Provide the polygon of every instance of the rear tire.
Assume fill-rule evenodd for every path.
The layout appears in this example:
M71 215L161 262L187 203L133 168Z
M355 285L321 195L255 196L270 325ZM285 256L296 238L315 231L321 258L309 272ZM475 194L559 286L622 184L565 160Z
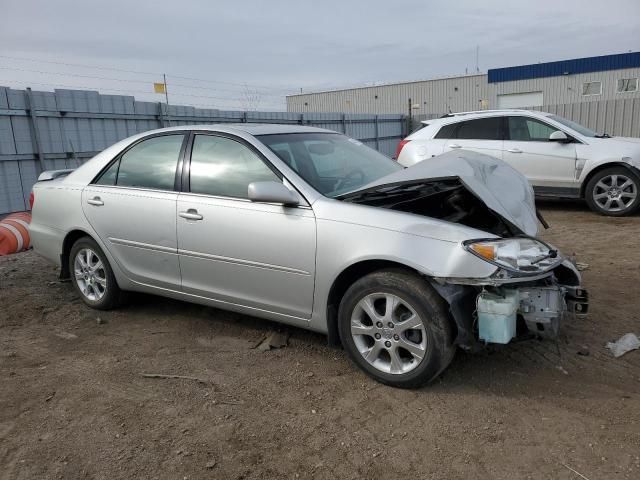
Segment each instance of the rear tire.
M452 330L447 304L422 277L398 268L374 272L358 280L347 291L339 304L338 325L341 342L351 359L367 374L381 383L400 388L417 388L434 380L451 362L455 353Z
M640 178L630 170L624 167L611 167L596 173L589 181L585 189L585 199L590 208L594 211L603 215L612 216L624 216L629 215L636 211L640 205Z
M92 308L100 310L107 310L115 308L120 304L122 292L118 286L106 256L97 243L89 237L82 237L73 244L69 257L69 271L74 288L84 302Z

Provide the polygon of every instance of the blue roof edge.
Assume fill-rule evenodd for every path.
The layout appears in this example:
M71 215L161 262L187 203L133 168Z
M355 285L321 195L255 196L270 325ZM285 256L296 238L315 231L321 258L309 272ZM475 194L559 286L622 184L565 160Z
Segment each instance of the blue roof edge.
M625 53L574 59L543 63L509 67L488 70L488 83L493 83L538 78L614 70L640 67L640 52Z

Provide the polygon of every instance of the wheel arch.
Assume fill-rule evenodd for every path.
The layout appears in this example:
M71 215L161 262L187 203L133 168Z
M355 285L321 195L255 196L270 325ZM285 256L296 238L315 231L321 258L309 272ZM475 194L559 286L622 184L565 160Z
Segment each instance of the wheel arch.
M95 240L91 234L81 229L73 229L66 234L62 245L62 251L60 255L60 267L61 265L60 276L61 279L66 279L70 278L69 263L69 257L73 244L79 239L86 236Z
M582 182L580 188L580 198L585 200L586 194L586 188L588 184L595 175L607 169L617 167L622 167L626 169L635 176L640 178L640 171L629 164L621 161L616 161L599 165L590 170Z
M348 289L355 281L364 276L379 270L394 268L404 270L419 275L423 275L414 268L402 263L389 260L377 259L369 259L359 261L348 266L338 274L330 288L327 300L327 332L329 344L335 346L340 345L338 329L338 310L341 300Z

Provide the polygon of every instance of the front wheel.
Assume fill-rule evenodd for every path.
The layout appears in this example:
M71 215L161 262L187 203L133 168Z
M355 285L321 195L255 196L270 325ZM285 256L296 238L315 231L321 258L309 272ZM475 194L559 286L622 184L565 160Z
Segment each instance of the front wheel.
M433 380L449 365L455 353L447 304L423 278L409 272L394 269L374 272L358 280L348 289L341 302L339 310L339 331L342 344L353 361L370 376L382 383L397 387L412 388L421 386Z
M72 247L69 258L69 268L73 285L83 301L92 308L102 310L109 310L119 305L121 294L111 268L103 251L94 240L88 237L83 237L76 241Z
M640 198L639 194L640 180L636 175L626 168L622 167L613 167L601 171L595 174L588 183L585 190L585 199L592 210L603 215L614 216L624 216L633 213L640 205Z

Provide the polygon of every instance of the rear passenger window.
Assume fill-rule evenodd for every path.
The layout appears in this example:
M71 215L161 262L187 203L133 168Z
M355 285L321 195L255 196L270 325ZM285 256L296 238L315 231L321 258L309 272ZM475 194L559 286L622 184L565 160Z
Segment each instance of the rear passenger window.
M437 139L449 139L454 138L454 135L455 131L459 124L456 123L443 126L437 133L434 138Z
M153 137L142 141L131 148L127 151L103 173L95 183L99 185L115 185L119 186L145 188L161 190L174 190L176 168L183 141L184 134Z
M459 124L459 128L457 130L457 134L455 138L460 139L489 140L502 140L501 127L501 117L491 117L489 118L485 118L466 121Z

